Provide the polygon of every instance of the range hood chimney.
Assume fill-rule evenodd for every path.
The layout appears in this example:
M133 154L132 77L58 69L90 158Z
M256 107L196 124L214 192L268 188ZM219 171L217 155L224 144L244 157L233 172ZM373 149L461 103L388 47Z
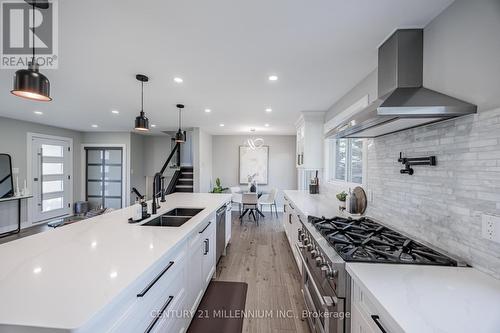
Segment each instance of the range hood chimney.
M427 124L477 112L477 106L435 91L423 87L423 29L402 29L397 31L392 35L378 48L378 98L366 108L345 121L339 126L328 133L327 136L334 136L338 138L372 138Z

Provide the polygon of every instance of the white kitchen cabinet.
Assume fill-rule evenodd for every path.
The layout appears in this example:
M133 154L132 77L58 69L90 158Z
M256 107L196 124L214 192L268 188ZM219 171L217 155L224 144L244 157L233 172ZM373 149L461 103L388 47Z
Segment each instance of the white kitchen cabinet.
M202 235L204 247L203 257L202 274L204 278L204 286L208 285L214 274L216 269L216 236L215 238L216 229L215 216L212 222Z
M353 279L351 279L351 297L352 301L351 308L351 333L379 333L383 332L400 333L404 332L391 317L378 303L364 288Z
M310 111L306 112L302 112L300 118L296 123L297 133L297 142L296 149L297 153L296 158L296 164L297 168L319 170L323 168L323 134L324 112L314 111Z
M298 242L298 230L302 227L299 218L300 212L290 200L286 196L285 199L284 212L282 221L287 239L289 243L291 250L297 264L300 273L302 273L302 267L299 254L298 253L295 244L299 243Z
M112 326L109 331L118 333L155 331L159 323L162 318L155 318L154 314L158 314L163 310L162 312L171 311L174 304L180 304L184 306L185 302L179 303L178 300L181 299L184 292L182 285L186 278L186 243L183 244L167 256L137 283L124 296L120 305L114 308L114 309L119 316ZM103 325L98 326L103 330L105 326Z
M215 219L215 215L212 214L198 229L189 239L189 253L190 251L188 270L188 277L189 289L187 294L188 304L192 305L190 310L195 311L199 304L206 288L212 277L215 272L215 230L216 226Z

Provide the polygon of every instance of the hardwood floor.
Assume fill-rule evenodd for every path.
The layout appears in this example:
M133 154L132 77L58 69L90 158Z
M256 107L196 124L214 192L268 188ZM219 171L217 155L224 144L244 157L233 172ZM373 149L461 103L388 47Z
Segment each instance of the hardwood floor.
M14 240L22 238L42 232L47 231L51 229L45 223L43 224L29 227L21 230L20 233L1 238L0 239L0 244L6 243Z
M216 280L244 282L248 283L246 307L247 314L254 314L244 320L243 332L268 333L275 333L310 332L306 321L301 319L301 314L304 309L304 305L300 288L300 276L281 223L281 216L272 218L269 212L265 212L266 218L260 220L259 226L245 217L242 226L236 212L232 213L232 237L227 252L227 256L222 257L217 268Z

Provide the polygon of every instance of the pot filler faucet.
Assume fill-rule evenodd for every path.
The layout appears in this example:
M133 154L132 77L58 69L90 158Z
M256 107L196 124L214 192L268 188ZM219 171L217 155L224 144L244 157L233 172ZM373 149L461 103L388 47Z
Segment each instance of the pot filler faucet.
M160 171L155 174L153 182L152 211L152 215L157 214L157 209L161 207L157 201L159 196L161 195L161 202L165 202L165 180L163 174L175 153L180 148L180 144L181 143L177 142Z

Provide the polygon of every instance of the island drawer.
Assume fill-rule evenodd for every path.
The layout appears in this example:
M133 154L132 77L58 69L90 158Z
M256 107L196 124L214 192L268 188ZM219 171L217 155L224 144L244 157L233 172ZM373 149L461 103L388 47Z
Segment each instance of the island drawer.
M138 297L147 287L141 291L129 305L121 317L112 328L111 332L118 332L122 333L131 332L153 332L163 319L167 317L167 314L171 314L173 307L180 303L180 299L184 298L185 291L183 284L186 279L186 266L182 264L177 265L175 264L170 267L171 271L166 273L148 290L144 296ZM175 258L175 262L184 263L185 257L184 251L181 256ZM167 318L168 322L172 318ZM156 318L159 314L160 318Z

